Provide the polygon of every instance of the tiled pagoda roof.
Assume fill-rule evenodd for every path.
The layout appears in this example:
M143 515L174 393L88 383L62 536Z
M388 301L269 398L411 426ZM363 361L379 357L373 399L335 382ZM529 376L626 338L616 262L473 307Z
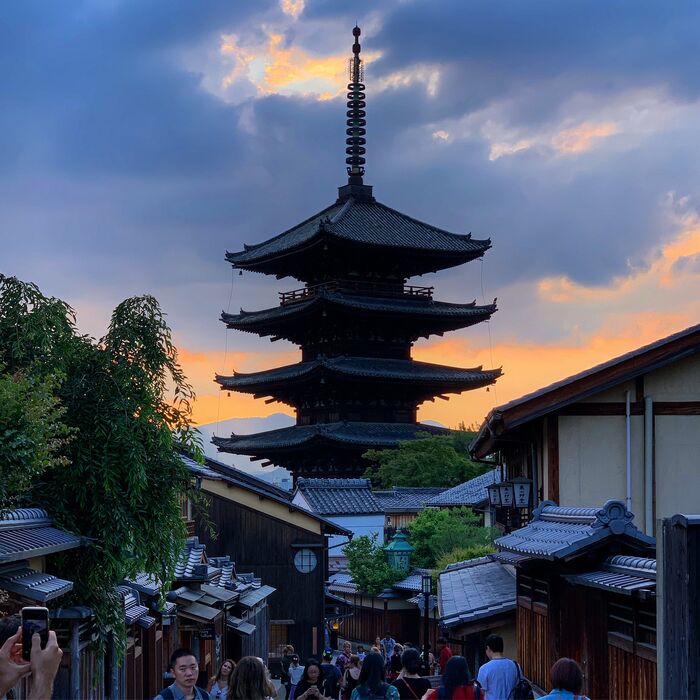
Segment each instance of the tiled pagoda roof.
M337 202L275 237L256 245L245 245L243 251L235 253L228 252L226 257L235 267L252 268L258 262L286 254L293 250L307 247L317 238L326 237L349 243L430 252L454 254L464 261L480 257L491 245L490 240L477 240L468 235L455 234L412 218L374 200L364 202L350 196L345 202Z
M406 382L414 384L447 384L443 391L456 393L471 388L477 388L494 383L501 373L501 369L491 370L484 370L480 367L472 368L458 368L403 359L352 357L340 357L319 359L248 374L238 373L232 376L215 376L222 389L229 390L257 392L270 385L285 381L287 388L291 381L305 378L320 373L359 379Z
M319 289L310 298L294 303L251 312L242 309L238 315L222 312L221 319L231 328L255 333L262 327L275 323L295 320L307 314L311 314L329 304L339 308L367 313L387 315L395 319L403 317L413 317L437 326L437 332L461 328L478 323L489 318L496 310L496 303L480 306L474 302L462 304L435 301L408 296L389 297L385 296L372 297L344 292Z
M313 442L321 442L382 448L395 446L400 442L414 439L417 433L426 432L442 434L450 431L425 424L403 423L337 422L302 426L295 426L247 435L233 435L229 438L214 437L212 441L220 450L233 452L239 454L257 454L266 451L272 451L305 446Z

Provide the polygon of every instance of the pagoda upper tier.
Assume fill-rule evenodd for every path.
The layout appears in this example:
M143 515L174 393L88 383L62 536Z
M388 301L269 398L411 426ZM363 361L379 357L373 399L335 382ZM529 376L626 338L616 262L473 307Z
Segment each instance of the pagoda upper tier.
M339 198L335 203L290 229L257 245L245 246L243 251L235 253L228 252L225 257L235 268L275 275L279 278L291 276L310 285L330 279L394 279L404 281L410 277L457 266L482 256L491 246L490 240L472 239L471 235L455 234L417 220L376 201L372 194L372 187L367 185L346 185L339 188Z
M486 305L446 303L434 300L431 287L422 287L341 281L329 282L289 292L280 293L280 305L259 311L240 311L239 315L222 312L221 320L231 329L249 332L275 339L282 338L303 346L321 348L327 354L344 354L358 337L378 337L378 345L386 345L389 335L404 349L416 340L471 326L489 319L496 310L496 302ZM361 326L363 332L359 334L357 326ZM378 348L379 355L386 354ZM337 353L333 345L338 345Z

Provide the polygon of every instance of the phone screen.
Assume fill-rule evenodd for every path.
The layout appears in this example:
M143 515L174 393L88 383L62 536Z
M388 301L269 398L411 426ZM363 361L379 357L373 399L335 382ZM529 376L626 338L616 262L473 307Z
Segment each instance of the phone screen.
M38 633L41 639L41 647L45 648L48 640L49 620L48 609L44 607L26 607L21 610L22 628L23 659L29 662L32 643L33 634Z

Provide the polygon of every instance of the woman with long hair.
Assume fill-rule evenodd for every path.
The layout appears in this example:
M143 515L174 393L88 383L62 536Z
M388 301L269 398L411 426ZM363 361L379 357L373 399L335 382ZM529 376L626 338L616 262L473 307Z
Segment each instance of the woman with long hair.
M314 658L306 660L302 677L296 687L294 697L295 700L331 700L325 693L323 672L320 663Z
M385 682L385 665L383 657L377 653L373 652L368 654L363 661L357 685L351 695L351 700L367 700L371 698L384 698L384 700L400 700L397 689Z
M441 686L431 691L427 696L427 700L473 700L475 697L473 681L466 659L462 656L454 655L447 662L441 680Z
M230 679L227 700L265 700L271 697L276 697L277 692L269 677L268 671L263 662L257 657L248 656L241 659L233 670Z
M210 680L208 691L212 700L226 700L232 673L236 666L235 662L230 659L226 659L222 664L216 676Z
M397 688L401 700L420 700L426 692L430 689L431 685L429 680L419 675L421 669L422 661L418 650L411 648L407 648L403 653L401 657L402 667L400 677L391 684Z
M361 664L359 655L351 655L348 663L346 666L345 671L341 680L341 697L345 700L349 700L354 689L358 685L361 668Z

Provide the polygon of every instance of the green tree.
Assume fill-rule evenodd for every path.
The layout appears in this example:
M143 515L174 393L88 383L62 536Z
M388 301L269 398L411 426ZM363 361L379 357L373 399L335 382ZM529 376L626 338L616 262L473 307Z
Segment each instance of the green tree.
M490 545L475 545L467 547L459 547L438 557L436 564L436 576L448 566L455 563L469 560L485 556L496 551L495 546Z
M156 300L149 295L125 300L114 311L107 334L99 341L77 334L74 312L67 304L43 296L36 286L0 275L0 357L10 371L24 373L34 382L55 382L53 390L62 410L61 420L74 437L61 445L60 461L37 470L27 498L46 509L61 527L92 539L91 546L64 553L60 558L60 570L75 583L73 599L94 609L100 647L110 629L120 632L123 628L115 587L124 578L142 571L155 575L166 584L172 580L177 559L184 543L185 531L179 506L189 487L190 477L177 452L183 447L200 459L201 451L190 417L194 394L181 369L168 325ZM8 427L0 424L0 434Z
M405 577L405 573L399 571L389 566L384 548L377 543L377 538L376 534L371 537L365 535L353 538L343 549L348 561L348 569L355 583L360 591L371 596L377 595L380 591Z
M5 372L0 364L0 511L18 507L37 478L46 470L56 466L65 466L69 460L61 453L70 437L71 431L62 420L65 412L54 392L57 382L52 376L44 379L25 376L18 372L12 375Z
M474 433L463 431L454 431L447 435L434 435L427 433L418 433L414 440L400 442L397 448L368 451L362 456L373 464L365 471L365 476L371 479L374 485L383 488L390 488L394 486L441 486L450 487L480 475L487 468L470 460L467 449Z
M491 545L494 536L493 529L481 526L479 517L469 508L459 508L441 509L429 508L421 511L415 520L410 523L409 528L410 542L414 548L413 561L416 566L434 568L440 557L458 548Z

